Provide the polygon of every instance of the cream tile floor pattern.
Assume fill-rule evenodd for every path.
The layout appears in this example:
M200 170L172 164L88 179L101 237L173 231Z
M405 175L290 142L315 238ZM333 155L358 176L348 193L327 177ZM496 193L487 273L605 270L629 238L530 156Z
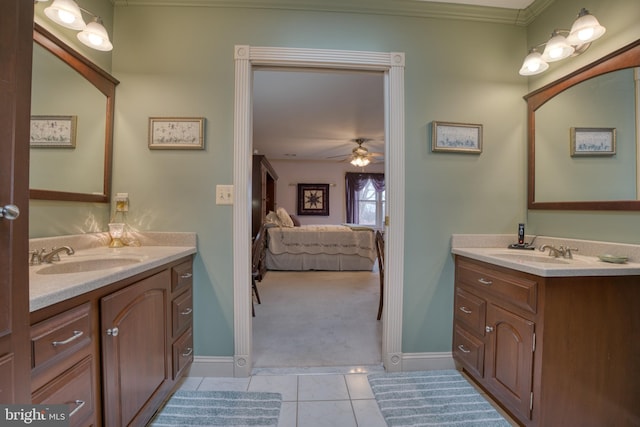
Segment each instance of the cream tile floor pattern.
M248 378L210 377L189 377L185 379L180 388L184 390L207 390L262 391L282 393L283 400L278 427L387 427L374 398L367 379L367 374L354 373L352 374L274 374L254 375Z

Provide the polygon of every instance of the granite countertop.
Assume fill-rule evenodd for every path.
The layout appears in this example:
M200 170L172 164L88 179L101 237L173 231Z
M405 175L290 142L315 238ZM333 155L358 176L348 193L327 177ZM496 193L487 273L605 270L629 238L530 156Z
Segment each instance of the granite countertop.
M30 240L30 249L45 247L48 251L55 246L72 246L76 253L68 257L63 251L60 255L61 260L50 264L42 264L29 267L30 312L31 312L102 287L176 260L196 253L196 233L142 233L135 236L136 246L129 246L121 248L108 248L109 237L102 233L79 235ZM71 263L98 260L110 260L115 261L123 259L131 260L129 264L92 271L56 274L42 274L50 267L60 268Z
M496 265L544 277L601 276L619 276L640 275L640 245L635 245L540 236L526 236L525 243L534 240L536 250L520 250L508 249L507 246L515 241L514 236L510 235L468 235L454 234L452 238L452 253ZM547 253L542 253L537 249L543 244L576 248L573 252L573 259L557 258L550 257ZM628 257L627 262L619 264L601 261L599 255L611 255Z

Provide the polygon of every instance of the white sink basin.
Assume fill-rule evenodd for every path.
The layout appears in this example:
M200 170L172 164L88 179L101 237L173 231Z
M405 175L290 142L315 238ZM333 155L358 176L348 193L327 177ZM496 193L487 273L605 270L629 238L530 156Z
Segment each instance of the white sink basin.
M137 258L108 258L104 259L90 259L74 261L65 261L60 263L54 264L41 268L36 271L37 274L63 274L87 272L102 270L135 264L141 262L141 260Z
M537 255L538 254L520 253L504 253L498 252L489 254L489 255L509 260L516 262L521 262L525 263L530 262L545 264L571 264L571 260L551 257L547 255L543 254Z

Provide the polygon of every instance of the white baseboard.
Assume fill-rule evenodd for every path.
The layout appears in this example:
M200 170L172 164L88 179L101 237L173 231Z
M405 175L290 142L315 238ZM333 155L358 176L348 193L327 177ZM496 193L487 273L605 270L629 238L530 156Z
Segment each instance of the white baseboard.
M440 370L445 369L457 369L451 352L431 352L429 353L403 353L402 358L402 371Z
M188 374L189 377L234 377L234 359L232 356L226 357L204 356L194 356L194 360Z
M402 354L402 371L440 370L443 369L457 369L451 352L431 352L429 353L406 353ZM191 367L188 374L189 377L234 377L234 359L232 356L226 357L204 356L195 356Z

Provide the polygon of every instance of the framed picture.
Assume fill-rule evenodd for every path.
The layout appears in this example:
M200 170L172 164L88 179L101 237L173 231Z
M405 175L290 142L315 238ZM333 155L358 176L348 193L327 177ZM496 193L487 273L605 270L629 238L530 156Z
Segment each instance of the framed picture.
M50 147L57 148L75 148L76 144L77 116L31 116L30 129L30 147L41 148L46 148Z
M204 149L204 118L169 118L151 117L149 120L149 149L195 149L200 150Z
M570 152L572 157L579 156L611 156L616 154L616 128L582 128L572 127L570 130Z
M308 215L329 216L329 184L297 184L298 193L297 214L300 215Z
M482 124L470 124L446 122L432 121L432 152L451 152L474 153L478 154L482 152Z

